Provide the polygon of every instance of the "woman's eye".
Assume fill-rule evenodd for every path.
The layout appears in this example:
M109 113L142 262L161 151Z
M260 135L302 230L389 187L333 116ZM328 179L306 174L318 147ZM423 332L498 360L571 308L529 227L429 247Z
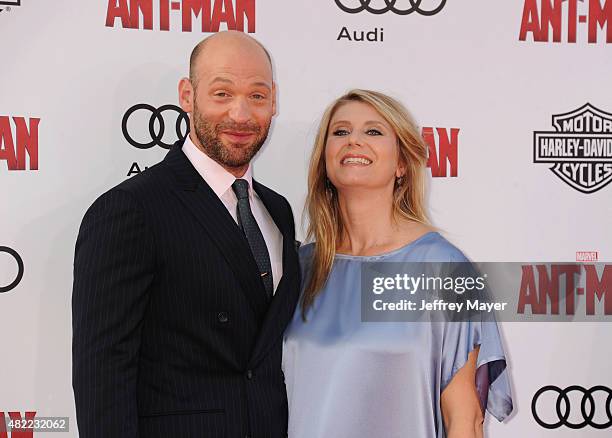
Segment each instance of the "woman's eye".
M335 136L344 136L349 134L349 131L344 129L338 129L333 132L334 137Z
M382 132L376 129L371 129L365 132L369 135L373 135L378 136L382 135Z

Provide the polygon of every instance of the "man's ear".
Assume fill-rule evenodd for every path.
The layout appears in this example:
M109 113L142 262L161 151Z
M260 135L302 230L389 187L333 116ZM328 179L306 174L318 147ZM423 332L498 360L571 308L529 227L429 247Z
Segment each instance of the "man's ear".
M185 77L180 80L178 86L178 94L180 107L187 113L192 113L194 104L195 96L195 90L190 80Z
M277 92L276 88L276 84L274 81L272 84L272 105L273 115L276 115L277 110L276 101L276 96Z

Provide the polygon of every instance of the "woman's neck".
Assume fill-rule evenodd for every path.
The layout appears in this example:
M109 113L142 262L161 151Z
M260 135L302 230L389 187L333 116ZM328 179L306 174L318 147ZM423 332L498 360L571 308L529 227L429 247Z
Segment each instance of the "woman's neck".
M386 249L389 245L393 245L393 237L399 229L399 224L393 219L393 198L391 192L379 190L343 190L339 197L339 208L344 231L338 246L338 251L355 255L365 255Z
M336 251L340 253L355 255L374 255L390 251L406 245L427 233L436 230L432 226L418 221L395 216L393 209L393 195L391 191L381 190L360 190L343 190L338 194L340 213L343 226L343 233L337 246Z

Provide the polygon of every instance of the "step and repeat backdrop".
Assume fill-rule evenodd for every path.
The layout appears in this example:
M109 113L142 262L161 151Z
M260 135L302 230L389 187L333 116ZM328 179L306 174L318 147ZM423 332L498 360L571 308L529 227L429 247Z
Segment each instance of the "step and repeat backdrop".
M501 2L445 0L52 0L0 0L0 337L0 425L12 419L50 418L66 422L68 432L0 430L0 438L78 436L71 382L71 296L74 244L82 216L94 199L109 188L161 161L170 145L187 134L187 117L177 105L177 83L188 74L188 57L196 42L218 30L234 29L250 33L271 51L280 107L267 142L254 163L255 176L290 199L303 241L307 166L319 117L329 102L352 87L385 91L405 104L418 122L430 151L428 166L428 202L434 224L474 261L518 261L532 267L540 262L599 263L601 282L597 293L600 312L612 295L612 219L612 0L514 0ZM540 295L540 322L501 322L500 328L508 357L515 411L503 424L487 417L486 435L497 437L608 437L612 432L612 323L588 321L582 322L555 322L555 304Z

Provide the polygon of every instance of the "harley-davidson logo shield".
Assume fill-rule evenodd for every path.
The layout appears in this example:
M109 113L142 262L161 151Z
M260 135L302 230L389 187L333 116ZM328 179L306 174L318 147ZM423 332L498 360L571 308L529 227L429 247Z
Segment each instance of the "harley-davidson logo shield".
M575 189L583 193L593 193L603 188L612 181L612 115L595 107L588 102L581 107L568 113L553 115L552 121L555 131L542 131L534 132L534 163L548 163L555 164L549 169L562 180Z

